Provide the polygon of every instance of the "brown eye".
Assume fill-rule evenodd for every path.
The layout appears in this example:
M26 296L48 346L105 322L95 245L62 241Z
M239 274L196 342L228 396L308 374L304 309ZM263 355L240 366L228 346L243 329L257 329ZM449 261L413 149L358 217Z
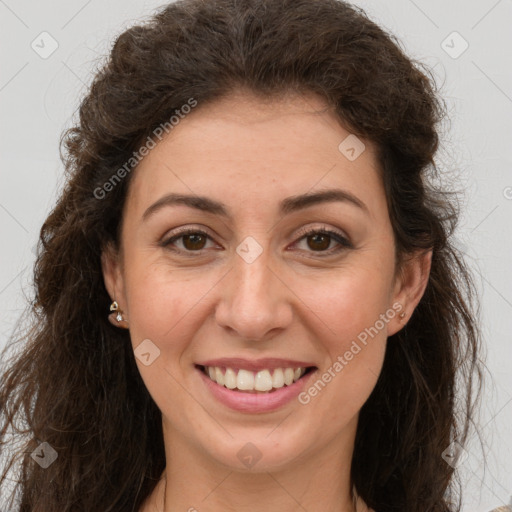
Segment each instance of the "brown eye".
M298 247L301 251L317 253L316 256L329 256L347 249L353 248L352 243L344 236L340 233L326 228L322 229L314 228L302 232L297 244L304 244L302 248ZM334 247L330 248L331 245L334 241Z
M185 249L193 251L194 250L199 250L203 249L206 242L206 238L204 235L197 233L192 234L182 235L183 241L183 245Z
M195 252L200 253L205 247L207 243L211 238L208 234L200 230L189 229L173 236L165 241L161 242L161 246L178 252L187 253L193 253Z
M308 243L308 247L314 250L318 250L322 251L328 249L331 242L331 237L328 235L320 233L315 234L307 236Z

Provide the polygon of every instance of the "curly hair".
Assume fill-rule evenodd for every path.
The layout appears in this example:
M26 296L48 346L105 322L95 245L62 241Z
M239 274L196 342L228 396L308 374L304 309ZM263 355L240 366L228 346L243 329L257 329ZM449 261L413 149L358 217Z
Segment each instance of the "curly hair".
M433 250L429 283L407 326L389 338L382 370L374 390L360 412L351 470L352 482L365 503L379 512L444 512L460 510L460 491L453 468L441 455L454 440L464 446L480 391L479 340L476 295L471 273L451 240L459 215L453 196L432 183L439 172L434 159L439 143L439 125L446 111L430 71L402 51L399 41L372 22L362 10L339 0L181 0L163 7L148 20L121 33L80 105L78 122L61 136L62 154L67 179L58 201L41 228L34 274L35 292L28 331L19 337L24 349L5 362L0 391L0 444L5 455L9 436L21 440L23 446L12 455L0 481L0 486L8 483L7 472L17 464L21 467L16 482L21 512L137 511L154 489L165 466L161 413L145 387L138 370L127 331L113 327L105 317L111 301L104 284L100 259L102 250L110 243L118 245L120 221L131 176L130 172L100 200L95 192L130 158L144 139L192 97L202 106L244 89L263 99L290 93L318 94L329 104L344 128L375 143L396 245L397 266L416 250ZM44 441L59 453L54 463L44 470L29 455Z

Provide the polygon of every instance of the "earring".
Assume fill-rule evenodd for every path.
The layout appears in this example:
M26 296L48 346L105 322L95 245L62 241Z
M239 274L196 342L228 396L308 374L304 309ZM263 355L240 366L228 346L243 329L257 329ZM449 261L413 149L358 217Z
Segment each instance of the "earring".
M121 322L123 319L122 313L117 302L118 301L113 301L111 305L110 306L110 311L114 312L117 311L117 315L115 317L118 322Z
M402 320L405 318L406 314L407 313L403 312L401 314L400 312L399 318Z

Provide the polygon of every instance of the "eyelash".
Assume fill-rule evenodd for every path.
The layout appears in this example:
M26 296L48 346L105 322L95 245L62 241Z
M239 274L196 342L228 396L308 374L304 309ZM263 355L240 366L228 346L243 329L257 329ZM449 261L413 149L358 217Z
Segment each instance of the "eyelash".
M352 243L340 233L324 227L320 228L311 228L300 231L298 241L316 234L326 235L335 240L340 245L336 248L323 251L306 251L309 252L316 253L320 257L325 257L330 256L344 250L353 248ZM201 255L206 249L202 249L195 251L178 249L170 246L185 235L196 234L212 239L205 231L197 228L186 228L175 234L170 238L161 242L160 245L176 252L182 252L188 256L193 257L197 254Z

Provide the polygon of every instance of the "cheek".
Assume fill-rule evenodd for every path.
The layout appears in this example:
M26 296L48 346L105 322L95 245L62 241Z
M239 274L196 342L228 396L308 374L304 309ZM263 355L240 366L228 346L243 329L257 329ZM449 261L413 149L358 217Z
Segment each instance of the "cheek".
M377 266L365 268L347 268L330 274L328 278L320 280L314 283L309 282L300 287L299 281L295 289L300 297L304 297L304 302L315 314L325 328L326 342L338 350L343 350L351 340L359 338L364 340L364 334L376 327L378 331L382 331L382 336L386 338L388 321L394 316L394 310L390 311L391 306L389 302L391 286L391 281L388 274L383 274L382 267Z
M319 408L326 404L326 412L336 424L346 421L361 408L376 384L383 362L386 348L388 323L393 319L396 313L389 303L389 294L391 282L381 270L386 267L373 266L339 270L338 278L327 280L300 291L302 297L307 297L306 303L321 321L316 321L319 345L325 356L325 362L317 381L317 385L306 391L308 395L304 397L304 401L322 395L318 404ZM332 404L342 404L342 407L332 407Z
M135 351L139 371L147 389L161 410L172 417L176 412L186 407L188 394L183 392L183 376L179 361L189 345L196 327L197 316L201 309L200 300L215 282L209 283L208 277L199 279L191 273L187 275L175 271L169 265L142 255L135 258L125 260L126 276L126 295L128 303L131 342ZM148 345L151 356L150 364L146 365L141 358L137 357L138 347L144 346L148 339L155 347ZM174 417L175 422L179 423L179 417Z
M147 338L154 339L156 343L162 343L166 340L179 338L179 332L183 330L184 321L189 315L194 317L194 309L198 306L205 294L214 287L216 279L208 273L183 272L172 268L169 264L157 260L151 261L151 255L147 258L139 257L126 261L126 274L128 278L126 285L126 295L128 302L130 329L133 338Z

